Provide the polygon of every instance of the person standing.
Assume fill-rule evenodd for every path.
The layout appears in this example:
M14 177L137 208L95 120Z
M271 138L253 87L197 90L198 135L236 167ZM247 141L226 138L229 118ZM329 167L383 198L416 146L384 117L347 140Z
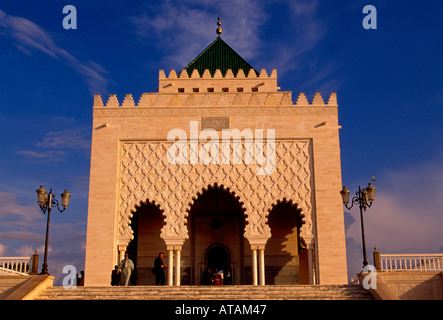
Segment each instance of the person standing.
M77 281L77 286L84 286L84 275L85 277L84 272L85 271L81 271L81 276L78 282Z
M119 266L117 265L115 265L115 267L111 274L111 285L114 286L119 286L121 282L120 277L121 274L120 273Z
M165 275L164 270L166 267L162 260L164 255L163 252L160 252L158 256L154 261L154 265L155 283L157 285L164 285L165 283Z
M128 253L125 253L125 257L120 263L119 268L121 271L121 286L128 286L132 271L134 270L134 265L131 259L128 258Z

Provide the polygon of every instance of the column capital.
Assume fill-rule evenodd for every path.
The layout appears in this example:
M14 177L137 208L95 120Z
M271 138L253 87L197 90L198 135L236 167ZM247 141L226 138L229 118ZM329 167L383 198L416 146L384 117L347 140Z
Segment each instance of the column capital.
M167 244L167 251L181 251L182 249L182 245L172 245L168 244L170 245Z
M119 244L117 245L118 249L119 252L126 251L127 245L125 244Z
M185 240L185 238L167 237L169 238L164 238L165 243L168 251L173 250L181 250Z
M265 247L268 240L268 238L266 237L249 237L248 240L251 246L251 250L264 250Z
M306 245L307 249L314 249L315 241L315 239L313 235L311 236L307 236L303 237L303 239Z
M130 242L133 239L129 238L120 238L118 239L117 240L117 245L120 249L120 245L121 246L127 247L127 246Z

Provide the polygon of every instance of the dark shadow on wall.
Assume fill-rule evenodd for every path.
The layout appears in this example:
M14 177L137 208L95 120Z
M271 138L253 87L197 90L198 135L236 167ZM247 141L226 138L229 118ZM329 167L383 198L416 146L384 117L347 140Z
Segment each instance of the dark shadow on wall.
M131 285L155 285L155 276L152 272L154 261L159 252L164 252L163 262L167 263L167 249L164 240L159 237L164 224L163 212L160 207L152 203L147 202L141 204L133 214L130 225L133 231L134 238L128 245L127 250L130 259L134 262L135 268L134 273L131 277Z
M284 201L276 204L269 213L268 224L271 230L271 237L266 245L265 256L265 270L266 284L300 284L306 281L300 279L301 273L304 274L304 268L305 256L302 252L304 248L302 241L300 241L299 233L302 222L301 210L297 208L297 205L290 202ZM302 265L302 270L299 269Z

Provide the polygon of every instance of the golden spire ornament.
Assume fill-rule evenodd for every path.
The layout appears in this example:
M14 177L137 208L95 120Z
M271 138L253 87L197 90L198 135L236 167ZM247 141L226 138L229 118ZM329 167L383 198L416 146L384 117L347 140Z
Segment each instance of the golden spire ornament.
M217 35L220 36L222 33L222 28L220 27L221 25L220 17L218 17L218 21L217 22L218 28L216 30Z

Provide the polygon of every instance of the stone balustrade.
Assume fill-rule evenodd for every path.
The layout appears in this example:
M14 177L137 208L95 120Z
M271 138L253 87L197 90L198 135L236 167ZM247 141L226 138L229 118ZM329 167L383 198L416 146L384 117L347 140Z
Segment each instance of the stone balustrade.
M2 273L17 274L29 274L31 271L32 261L32 257L0 257L0 272Z
M414 271L421 272L438 272L443 271L443 254L380 254L380 270L383 272Z
M0 257L0 274L7 275L22 275L37 274L38 258L39 256L36 249L35 252L31 257Z

